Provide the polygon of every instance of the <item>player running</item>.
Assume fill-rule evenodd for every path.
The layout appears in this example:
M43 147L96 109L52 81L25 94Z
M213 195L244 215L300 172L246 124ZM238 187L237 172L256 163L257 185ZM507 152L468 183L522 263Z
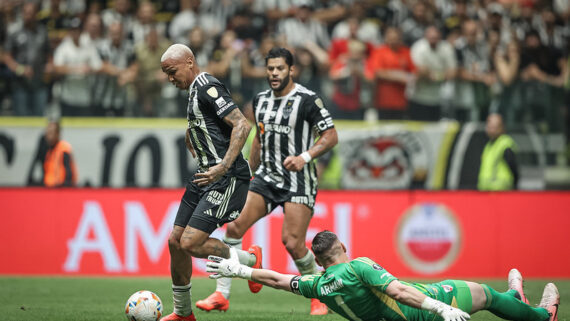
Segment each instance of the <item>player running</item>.
M294 68L293 57L290 51L284 48L272 48L266 58L267 80L271 89L257 94L253 102L253 110L257 127L257 132L250 151L249 164L252 170L256 170L255 177L251 183L245 206L238 219L228 225L224 239L224 243L241 250L243 236L252 225L279 206L283 206L284 218L282 229L282 241L302 275L318 273L312 252L305 245L306 234L312 215L317 189L316 165L311 160L322 155L335 146L338 140L332 119L321 98L301 85L293 82L292 73ZM228 309L231 283L231 279L222 278L217 281L216 291L207 298L196 303L197 307L207 311ZM249 251L255 254L257 261L246 258L240 262L249 266L261 267L261 250L254 246ZM329 311L325 305L315 299L311 301L311 314L325 314ZM249 283L251 291L257 293L261 288L261 284ZM319 137L315 143L315 135Z
M174 308L174 312L161 320L196 321L192 309L190 289L191 288L192 256L203 258L212 255L229 258L230 254L229 247L219 240L210 237L211 233L220 226L236 218L244 205L251 175L248 165L241 155L241 151L251 128L246 119L234 103L224 85L211 75L200 71L192 52L186 45L174 44L167 49L161 58L161 67L173 84L180 89L189 90L187 110L188 128L186 132L186 145L198 162L198 171L188 183L180 204L169 240L169 249L171 257L171 271ZM235 255L250 256L247 252L234 250Z
M501 293L486 285L467 281L449 280L432 284L407 283L399 280L369 258L361 257L350 261L347 256L345 247L331 231L321 231L314 237L312 246L317 262L325 268L324 274L299 276L281 274L270 270L254 269L240 264L235 258L225 259L217 257L208 257L212 261L207 263L207 272L213 273L210 278L229 277L239 277L302 295L308 298L317 298L338 314L349 320L423 321L428 320L463 321L470 318L470 314L486 309L502 319L521 321L557 321L557 313L560 300L560 296L555 285L551 283L546 284L540 304L535 308L520 300L525 300L522 284L522 277L516 269L510 270L508 282L509 290ZM433 318L435 313L441 318Z

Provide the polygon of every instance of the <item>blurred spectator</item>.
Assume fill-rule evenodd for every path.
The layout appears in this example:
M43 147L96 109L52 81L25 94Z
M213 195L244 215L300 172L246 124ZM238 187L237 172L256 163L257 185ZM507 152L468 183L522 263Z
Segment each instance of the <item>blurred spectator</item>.
M312 17L318 20L327 25L335 25L348 14L349 9L345 0L310 0L311 4L314 6L315 11ZM303 1L300 2L303 3Z
M360 37L358 32L360 29L360 21L355 17L351 17L340 23L340 24L344 24L347 28L346 33L342 32L342 37L333 38L332 42L328 51L328 59L332 65L341 55L348 53L348 44L350 41L357 40L362 42L366 45L367 55L368 55L372 52L374 48L373 43L367 42Z
M226 23L231 16L233 16L237 9L240 1L226 0L200 0L200 26L204 29L206 34L210 37L214 37L220 34L227 29Z
M160 37L166 36L166 27L164 23L160 23L156 21L156 10L154 4L147 0L143 0L139 5L137 12L136 18L133 22L131 28L131 32L130 36L135 45L144 42L147 34L153 29L153 31L158 33Z
M69 34L56 49L54 55L54 67L56 75L60 76L54 88L54 97L59 100L62 116L89 116L93 114L92 105L92 97L93 84L95 80L95 74L100 70L102 63L95 47L89 44L80 44L81 28L82 24L80 18L74 18L70 25Z
M441 33L434 25L426 29L424 38L417 41L411 48L411 54L412 60L417 69L418 74L418 78L413 88L409 106L410 108L410 118L414 120L425 120L436 121L441 118L441 112L443 104L450 100L453 95L453 87L450 87L450 81L454 79L456 74L457 63L454 49L449 43L441 40Z
M512 138L505 133L502 118L499 114L490 114L487 119L485 130L490 141L485 145L481 158L481 165L479 170L478 185L478 190L491 191L511 190L517 188L519 175L515 153L516 153L516 144Z
M534 3L531 1L525 1L521 3L519 16L514 18L512 21L511 26L518 40L523 41L527 32L531 31L538 22L541 18L536 12L534 8Z
M306 3L297 8L296 12L294 17L282 20L278 27L278 34L284 36L288 46L295 48L303 48L308 41L315 44L321 49L326 51L330 45L330 38L324 25L319 21L313 18L312 19L313 9L313 5Z
M131 0L113 0L113 7L103 10L101 14L102 20L106 30L113 22L120 22L126 35L130 35L132 29L132 25L134 21L133 15L131 11Z
M553 0L553 6L556 13L560 16L563 21L567 21L570 20L570 1L566 0Z
M233 30L225 30L219 39L218 45L214 50L208 65L205 70L228 86L232 95L237 93L234 90L238 84L236 79L232 79L232 76L236 77L240 77L240 71L238 55L244 51L245 47L245 43L242 39L237 39L236 34ZM231 97L235 100L236 97Z
M103 27L101 17L98 13L92 13L87 15L85 22L84 32L81 35L80 42L85 45L90 45L99 48L101 44L104 40L103 35Z
M347 46L347 52L339 56L333 63L329 71L329 75L334 84L334 88L331 107L329 108L334 118L363 120L363 111L361 99L361 92L365 81L364 72L364 68L368 54L367 45L358 39L349 39Z
M267 88L267 74L265 62L265 58L269 52L270 49L277 46L277 45L273 37L267 35L262 38L259 48L249 48L248 51L241 55L241 71L243 79L241 90L244 95L244 102L250 102L253 98L255 94L264 90Z
M456 43L456 48L458 64L458 74L456 86L456 96L455 103L454 118L460 121L479 121L479 114L487 114L487 110L490 103L491 95L490 89L496 81L496 76L492 69L492 64L490 54L490 49L486 41L482 40L481 30L478 23L473 20L468 20L463 22L462 29L462 36Z
M194 54L197 63L201 66L207 66L213 50L214 43L211 39L206 37L203 29L199 27L195 27L189 32L188 36L188 40L189 46L192 50Z
M4 44L4 53L3 58L6 65L14 75L10 82L12 94L12 104L15 115L22 116L28 116L30 115L39 116L43 115L48 101L48 87L46 83L47 78L52 69L48 36L46 28L37 22L36 17L38 10L37 4L31 2L26 2L23 7L22 12L23 22L8 33Z
M250 47L255 46L255 43L259 43L265 31L265 25L264 16L255 14L250 7L240 7L233 16L229 18L228 25L228 29L233 30L236 34L237 38L246 41L246 47Z
M200 3L200 0L180 0L180 11L173 18L169 25L168 33L171 40L176 43L187 43L187 38L188 34L194 27L198 25L199 19L198 11Z
M522 121L522 112L523 106L520 83L518 80L520 61L520 47L516 37L505 46L498 47L493 56L494 65L498 82L502 88L499 96L495 98L495 105L493 112L498 112L503 115L507 128Z
M134 48L131 42L124 39L124 33L120 22L115 22L109 26L108 32L108 36L102 43L99 48L99 53L103 62L100 74L94 86L94 95L93 99L95 108L95 115L100 116L123 116L126 110L131 110L134 95L130 86L134 81L137 75L137 69L136 58Z
M484 12L483 10L484 16L482 20L482 25L486 28L485 33L489 30L500 30L500 35L501 43L504 44L511 42L511 34L510 19L507 13L501 3L497 2L490 2Z
M46 128L45 139L48 147L43 164L43 182L45 187L69 187L77 185L77 172L75 163L73 158L71 145L67 142L60 139L60 123L56 121L50 121Z
M365 4L361 2L355 2L350 9L350 16L346 19L336 24L332 30L333 46L336 39L356 38L366 43L369 43L373 45L378 45L381 41L381 37L379 25L374 19L366 19L366 13L367 15Z
M540 35L541 41L544 45L555 48L559 50L565 50L568 39L569 34L568 33L567 26L562 25L558 23L555 13L549 9L544 9L541 14L542 19L540 20L541 24L538 29Z
M135 46L136 56L139 72L135 82L137 89L138 97L141 103L139 104L143 108L134 111L134 115L147 117L159 115L159 112L171 111L167 108L160 108L167 102L163 101L162 92L163 85L167 84L166 74L162 72L159 62L162 54L169 47L170 42L162 37L156 30L151 28L146 37L146 41ZM169 86L175 89L175 87Z
M423 37L424 34L427 27L433 22L432 13L427 5L422 1L417 1L413 6L412 15L405 20L401 25L401 28L405 45L410 46Z
M442 13L444 17L443 22L443 33L446 39L449 33L458 28L461 28L462 23L467 20L471 18L468 14L468 5L466 0L454 0L453 3L453 9L451 13L447 16Z
M52 53L66 35L69 28L72 17L69 13L62 11L61 0L49 0L49 6L41 11L37 14L37 19L47 28L50 41L50 49Z
M409 118L408 111L408 103L406 95L406 87L414 80L415 67L410 54L410 49L402 43L401 32L397 27L388 27L385 32L385 44L375 49L368 61L367 70L367 75L375 84L375 100L374 105L379 113L380 119L405 119Z
M549 131L558 132L562 129L560 110L562 102L562 88L564 84L567 70L567 62L561 51L551 46L542 45L539 35L535 30L527 33L521 57L520 72L521 79L525 82L524 89L525 101L527 105L527 112L533 121L540 120L545 120L549 127Z

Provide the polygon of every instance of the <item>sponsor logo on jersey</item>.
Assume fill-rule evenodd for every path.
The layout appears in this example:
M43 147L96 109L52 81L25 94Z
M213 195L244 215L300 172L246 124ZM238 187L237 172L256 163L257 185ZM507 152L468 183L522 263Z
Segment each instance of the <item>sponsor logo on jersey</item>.
M432 203L421 203L415 205L408 209L399 222L397 236L398 249L404 261L409 267L418 272L426 274L431 274L443 272L457 259L461 246L462 232L454 214L446 207L442 204Z
M234 220L239 216L240 212L236 210L237 211L234 211L229 214L229 218L230 220Z
M289 134L291 131L291 127L287 125L275 124L267 123L269 124L265 124L264 128L264 132L273 132L281 134Z
M383 268L378 264L373 264L372 267L376 270L383 270Z
M283 110L283 116L285 119L289 118L289 117L293 110L292 101L288 101L286 105Z
M201 119L190 119L192 120L188 120L189 127L192 128L196 127L200 127L202 123Z
M219 108L216 113L218 115L222 114L225 110L231 106L232 105L225 101L223 97L221 97L217 99L216 98L215 102Z
M442 287L446 293L452 292L453 291L453 287L449 285L442 285Z
M218 96L218 92L216 88L214 87L212 87L207 90L207 94L213 98L217 98Z
M212 204L216 205L220 205L222 203L223 199L223 194L220 193L216 191L210 191L206 197L206 201L207 201Z
M324 104L321 98L317 98L315 101L315 105L320 108L324 108Z
M344 287L344 285L342 281L342 279L336 279L329 284L322 285L320 288L321 295L324 296L325 296L340 289Z
M263 123L262 122L258 122L258 124L257 124L259 129L260 135L266 134L265 133L265 127Z

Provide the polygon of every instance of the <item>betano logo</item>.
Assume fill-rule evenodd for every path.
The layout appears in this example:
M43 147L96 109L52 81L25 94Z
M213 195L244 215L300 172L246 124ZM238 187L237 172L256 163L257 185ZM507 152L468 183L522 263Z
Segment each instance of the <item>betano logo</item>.
M445 205L434 203L422 203L415 205L408 209L400 221L398 226L396 243L398 248L398 252L402 257L407 266L417 272L428 274L433 274L445 271L457 258L461 247L461 229L453 213Z

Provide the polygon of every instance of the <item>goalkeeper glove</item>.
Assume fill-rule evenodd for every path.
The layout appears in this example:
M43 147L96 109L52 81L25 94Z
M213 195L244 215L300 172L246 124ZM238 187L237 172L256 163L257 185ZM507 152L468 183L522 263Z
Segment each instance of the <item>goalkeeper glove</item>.
M240 264L235 249L231 248L230 251L230 258L226 259L216 256L208 256L209 261L206 265L206 272L211 273L209 277L213 279L217 279L223 277L237 277L245 279L251 280L251 276L253 269L247 266Z

